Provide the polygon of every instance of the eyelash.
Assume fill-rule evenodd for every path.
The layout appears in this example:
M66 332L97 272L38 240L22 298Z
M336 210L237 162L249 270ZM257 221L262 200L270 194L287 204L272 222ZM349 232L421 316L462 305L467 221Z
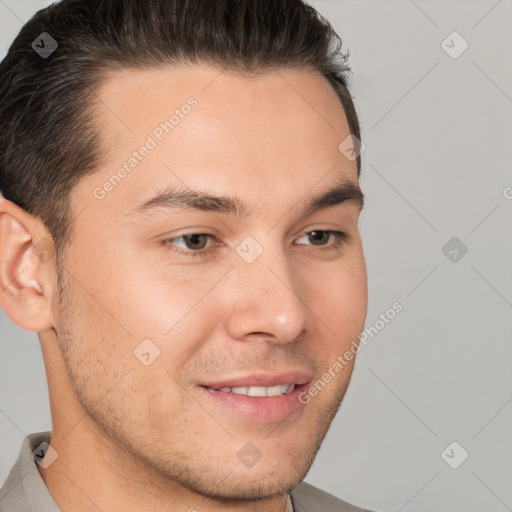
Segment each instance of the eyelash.
M335 237L335 241L331 244L327 246L312 246L321 251L336 250L346 243L350 242L351 238L350 235L345 232L330 230L311 230L300 236L308 235L315 232L328 233ZM197 233L187 232L180 235L162 240L162 245L167 246L176 241L187 236L195 236L193 235L214 237L213 235L206 233ZM180 254L193 257L200 256L208 256L210 251L207 249L202 249L197 251L191 250L186 251L182 250L174 251Z

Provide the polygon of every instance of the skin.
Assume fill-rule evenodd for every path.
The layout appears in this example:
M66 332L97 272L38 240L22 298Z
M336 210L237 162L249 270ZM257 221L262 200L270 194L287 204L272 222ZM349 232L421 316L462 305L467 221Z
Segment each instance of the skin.
M349 200L304 217L301 207L305 200L332 187L341 179L358 184L356 163L344 157L337 147L350 133L344 111L333 89L321 75L309 71L281 69L254 80L205 65L173 69L116 71L98 89L97 126L104 135L108 164L77 184L70 199L75 224L58 283L55 257L42 262L31 249L38 240L51 238L41 221L3 198L0 204L0 304L14 323L39 335L48 381L53 428L51 444L59 456L47 469L37 467L56 502L65 511L176 511L181 510L284 511L286 494L304 478L348 388L354 359L308 403L282 421L251 421L207 397L198 383L257 373L277 373L292 368L310 372L315 382L346 351L363 328L367 304L366 271L358 224L361 205ZM184 184L220 195L237 196L253 210L247 218L195 210L153 212L143 219L126 214L166 186ZM193 95L199 104L101 201L92 196L94 188L103 184L144 142L149 133ZM186 232L211 234L206 256L190 256L191 248L182 238L164 246L161 241ZM305 234L315 230L341 230L351 237L337 248L330 237L319 247ZM160 356L147 367L133 354L137 346L148 337L160 349ZM251 235L264 250L250 265L236 253L236 246ZM250 440L263 457L250 468L241 463L236 453Z

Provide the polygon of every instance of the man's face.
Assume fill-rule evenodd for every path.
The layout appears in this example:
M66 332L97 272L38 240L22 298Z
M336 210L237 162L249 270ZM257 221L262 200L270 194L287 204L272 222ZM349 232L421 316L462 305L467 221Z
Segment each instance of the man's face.
M343 109L329 83L316 73L287 69L254 80L200 66L179 69L141 70L114 74L98 91L98 119L110 156L109 164L79 183L72 195L74 236L63 263L62 294L56 306L56 332L75 394L97 428L94 435L108 438L112 451L127 454L138 464L206 496L255 498L287 492L304 478L348 387L354 361L335 374L306 405L298 399L347 351L362 329L366 312L366 273L358 225L360 203L350 199L305 212L308 201L344 183L345 190L358 186L356 163L346 158L337 147L350 133ZM187 208L165 205L137 208L164 190L173 188L184 196L198 190L211 196L235 197L250 211L244 216L204 199ZM161 127L174 113L173 128Z

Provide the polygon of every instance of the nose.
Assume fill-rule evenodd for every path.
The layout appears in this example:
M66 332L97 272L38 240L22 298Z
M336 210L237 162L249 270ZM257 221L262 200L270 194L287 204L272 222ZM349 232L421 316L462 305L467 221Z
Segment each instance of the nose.
M308 308L301 298L301 291L297 284L304 281L297 274L298 270L287 261L287 257L282 250L268 248L251 264L239 258L229 276L228 288L224 291L229 294L229 302L230 306L226 326L228 332L234 340L264 339L274 344L284 344L296 341L306 327Z

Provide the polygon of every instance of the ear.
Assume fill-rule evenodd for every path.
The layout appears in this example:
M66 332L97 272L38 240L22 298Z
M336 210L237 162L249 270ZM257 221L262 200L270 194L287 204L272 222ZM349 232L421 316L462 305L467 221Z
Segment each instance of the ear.
M55 247L51 237L41 221L10 201L0 196L0 305L12 321L23 329L34 332L41 332L53 327L54 323L52 304L56 281L55 256Z

